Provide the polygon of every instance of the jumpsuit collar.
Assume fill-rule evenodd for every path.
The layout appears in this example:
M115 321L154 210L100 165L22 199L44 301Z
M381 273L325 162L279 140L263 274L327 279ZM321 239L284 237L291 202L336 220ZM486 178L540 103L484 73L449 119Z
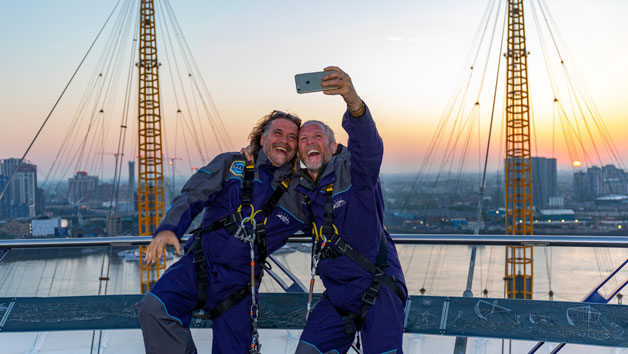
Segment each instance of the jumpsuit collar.
M256 156L255 163L255 179L261 180L259 173L259 169L262 169L273 175L273 185L280 182L283 179L292 174L291 163L287 163L281 166L277 167L273 166L261 148Z
M321 168L322 172L320 173L315 181L313 180L307 171L307 169L300 169L301 180L300 184L309 189L312 190L318 187L322 184L324 185L335 182L335 177L334 172L338 166L341 162L341 157L348 154L348 150L341 144L338 144L336 153L331 157L330 161ZM324 184L321 182L325 182Z

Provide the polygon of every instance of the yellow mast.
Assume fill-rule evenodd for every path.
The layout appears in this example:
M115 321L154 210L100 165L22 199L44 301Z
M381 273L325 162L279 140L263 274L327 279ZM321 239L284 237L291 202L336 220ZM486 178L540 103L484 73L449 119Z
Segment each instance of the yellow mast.
M160 106L160 100L156 38L154 0L141 0L140 15L139 57L138 67L139 77L138 118L139 124L138 135L139 151L138 176L138 223L140 236L151 236L164 214L164 193ZM142 293L146 292L166 268L166 261L165 252L162 258L153 266L144 263L147 246L140 246L140 283Z
M527 52L524 21L523 0L508 0L508 43L506 56L507 60L506 111L506 156L505 165L506 217L506 233L512 235L533 235L532 184L530 130L530 119L527 71ZM526 246L509 246L506 250L505 280L507 297L512 298L532 299L533 281L533 248Z

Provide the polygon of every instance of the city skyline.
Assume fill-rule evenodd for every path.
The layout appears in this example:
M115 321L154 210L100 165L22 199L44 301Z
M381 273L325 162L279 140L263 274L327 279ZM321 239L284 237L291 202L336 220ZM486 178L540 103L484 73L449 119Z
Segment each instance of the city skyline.
M352 76L356 87L373 112L386 147L382 172L416 172L439 120L468 62L464 55L472 49L472 40L488 4L469 1L418 2L402 1L384 6L374 2L355 2L308 4L263 3L211 4L194 1L183 1L172 4L189 44L236 149L245 144L249 129L260 117L275 108L298 113L304 118L328 121L343 143L347 137L340 127L342 100L317 94L297 95L294 89L293 75L299 72L316 71L327 65L339 65ZM69 2L58 4L36 1L27 3L0 3L0 45L7 49L0 72L0 116L5 127L0 134L1 158L20 157L116 2ZM628 70L622 62L628 49L619 44L628 36L628 26L621 16L628 11L628 4L617 0L610 0L593 4L582 1L556 1L548 6L574 62L617 145L620 157L628 154L628 145L621 138L626 129L625 120ZM552 143L552 97L548 82L542 82L545 71L541 49L533 46L534 20L528 5L526 23L530 36L530 83L537 128L538 156L557 157L559 170L567 169L571 162L559 137ZM82 87L72 86L27 158L40 167L45 174L63 136L65 117L74 114ZM164 121L172 120L173 104L164 98ZM493 154L498 155L499 133L494 133ZM490 103L483 103L483 116L490 110ZM482 132L480 150L484 149L486 133ZM218 154L219 148L211 145L210 154ZM494 70L488 69L487 77L494 77Z

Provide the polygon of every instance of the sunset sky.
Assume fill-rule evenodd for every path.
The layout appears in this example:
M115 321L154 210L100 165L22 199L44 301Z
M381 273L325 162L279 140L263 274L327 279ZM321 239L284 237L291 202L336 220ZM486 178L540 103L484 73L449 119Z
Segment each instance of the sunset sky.
M346 136L339 125L344 106L341 98L325 96L319 93L300 95L294 90L295 73L317 71L329 65L338 65L351 75L358 92L371 109L385 143L384 172L417 172L438 124L451 98L464 83L476 49L473 45L489 1L470 0L410 1L218 1L178 0L171 3L184 34L235 148L246 145L246 136L257 119L275 109L298 113L302 118L324 120L338 133L340 142L346 142ZM0 158L21 157L116 3L108 0L14 1L0 0ZM628 20L628 0L553 0L546 3L559 32L554 33L567 45L560 50L572 74L580 76L619 151L621 163L628 163L628 118ZM553 97L530 3L525 1L529 52L529 81L536 126L538 155L558 158L560 168L566 169L571 163L557 120L555 141L552 145ZM103 48L96 46L26 159L40 166L40 175L49 170L92 74L90 63L96 62ZM471 142L470 170L477 169L479 150L484 152L496 73L497 48L493 48L480 101L481 128L480 141ZM173 132L176 107L171 93L167 93L166 55L160 51L163 108L162 113L167 132ZM492 151L495 169L499 162L501 109L496 112ZM115 116L105 151L114 151L120 118ZM547 60L558 68L559 60L546 32ZM498 88L498 107L502 107L504 88ZM166 153L171 153L175 138L168 137ZM219 153L218 147L209 141L210 156ZM184 166L200 164L193 154ZM566 95L570 88L560 86L556 80L557 89ZM593 155L593 149L584 142L581 148ZM501 24L499 20L495 37L501 37ZM486 50L479 53L479 62L484 62ZM158 36L164 33L157 18ZM473 101L460 109L470 111ZM601 156L604 163L617 162ZM128 147L136 142L129 136ZM186 175L186 169L182 167L179 174ZM185 149L179 145L177 155Z

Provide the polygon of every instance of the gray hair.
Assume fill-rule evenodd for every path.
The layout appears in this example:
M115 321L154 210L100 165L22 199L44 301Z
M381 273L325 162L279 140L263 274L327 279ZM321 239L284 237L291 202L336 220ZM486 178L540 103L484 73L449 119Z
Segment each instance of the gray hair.
M305 127L307 125L312 124L316 124L320 126L324 130L330 141L331 144L336 143L335 136L333 130L326 124L320 121L316 120L309 120L302 124L301 128Z

